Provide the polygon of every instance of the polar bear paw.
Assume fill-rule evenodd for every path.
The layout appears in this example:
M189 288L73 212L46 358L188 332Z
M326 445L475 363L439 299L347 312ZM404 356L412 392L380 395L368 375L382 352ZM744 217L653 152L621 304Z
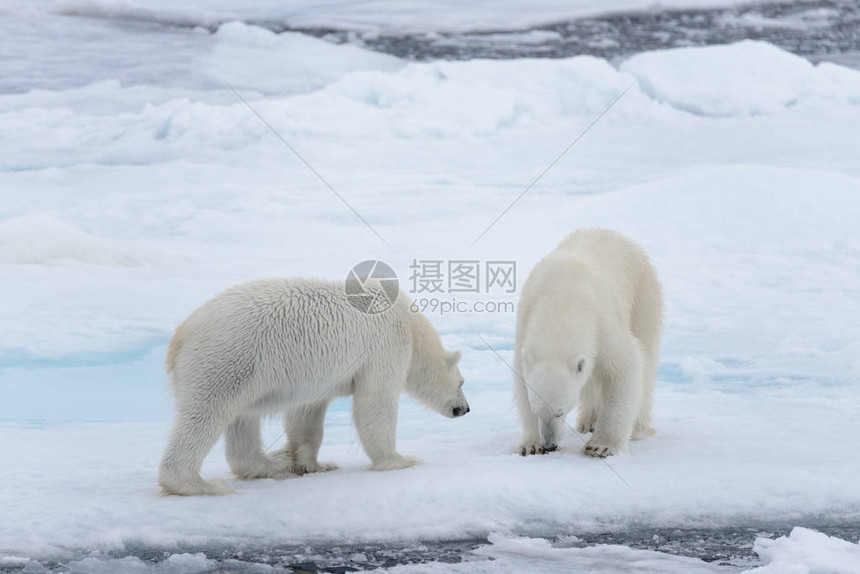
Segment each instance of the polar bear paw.
M395 456L376 462L371 465L371 469L377 471L398 470L422 464L421 460L417 458L397 454Z
M632 435L631 439L635 441L652 436L656 434L656 430L652 426L648 425L641 426L637 424Z
M167 479L161 478L162 494L167 495L194 496L222 496L236 493L229 484L222 480L205 480L199 477L180 481L172 482Z
M533 443L523 443L518 446L517 449L518 454L523 457L531 455L539 454L540 445Z
M518 446L516 452L521 456L542 455L557 449L546 450L539 441L524 441Z
M247 480L271 478L271 479L282 480L291 475L291 465L289 460L284 458L275 453L271 455L264 455L249 465L242 468L233 468L233 472L236 476L238 480Z
M294 464L292 469L295 474L300 475L325 472L336 470L339 468L337 464L316 461L310 462L297 462Z
M597 441L598 442L592 440L587 443L584 449L584 453L590 456L602 458L618 454L621 450L618 446L604 443Z

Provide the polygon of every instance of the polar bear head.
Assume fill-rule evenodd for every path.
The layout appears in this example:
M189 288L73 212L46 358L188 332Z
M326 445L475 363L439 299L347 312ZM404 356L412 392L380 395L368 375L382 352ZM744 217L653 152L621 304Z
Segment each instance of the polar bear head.
M412 322L413 340L412 359L407 376L405 388L406 392L430 408L447 417L460 417L471 411L463 392L464 379L458 367L461 356L461 351L448 352L444 349L435 330L423 315L418 314Z
M447 417L461 417L471 411L462 389L464 380L459 370L458 365L461 355L460 351L450 352L443 350L440 344L441 357L414 356L407 378L406 387L406 392L430 408Z
M552 451L556 449L564 433L565 416L577 406L580 395L591 375L595 361L593 353L589 345L576 346L572 349L562 349L556 344L544 345L538 344L522 349L522 376L527 386L528 397L532 412L538 417L541 442L545 451Z

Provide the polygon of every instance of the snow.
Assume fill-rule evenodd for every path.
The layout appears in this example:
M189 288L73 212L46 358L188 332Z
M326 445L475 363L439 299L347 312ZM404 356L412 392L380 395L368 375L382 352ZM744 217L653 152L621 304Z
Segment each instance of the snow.
M42 265L65 264L80 264L114 266L132 266L145 264L147 259L134 256L134 248L120 242L112 241L90 235L45 214L36 214L10 218L0 221L0 264L29 264Z
M0 141L9 142L0 158L0 466L0 568L63 557L72 571L201 571L213 566L200 549L336 542L490 539L468 565L401 566L402 571L553 569L569 564L600 573L634 563L640 571L716 572L726 567L619 546L565 547L547 541L578 533L655 527L804 526L777 540L756 542L762 572L833 571L855 564L856 544L807 530L860 521L860 493L854 486L860 463L854 440L860 430L860 208L856 126L860 124L860 72L831 64L817 64L756 42L641 54L617 66L596 58L411 63L352 47L232 21L211 34L175 29L165 45L150 44L152 69L131 71L96 62L82 70L87 83L58 74L59 87L0 94ZM631 453L603 462L580 455L581 439L569 432L559 453L537 458L512 455L519 434L510 398L510 371L470 330L472 325L507 360L511 360L515 314L429 315L449 348L461 348L471 415L449 421L403 399L398 450L425 460L421 467L373 474L350 426L348 400L332 405L321 458L340 464L338 472L286 480L239 482L237 497L184 499L159 497L154 476L172 414L161 363L172 328L208 297L236 283L259 277L297 275L343 278L355 262L378 257L394 266L406 288L412 259L516 260L520 285L535 262L576 227L600 225L619 230L641 242L658 267L667 298L666 330L656 401L656 436L632 445ZM226 81L393 246L390 250L224 85ZM629 86L627 94L470 250L466 247ZM162 566L99 554L144 546L178 553ZM65 2L61 10L160 10L159 3ZM239 4L214 3L183 8L203 20L238 8ZM205 463L204 476L223 476L227 470L220 444ZM280 437L276 419L265 426L267 445ZM25 74L12 65L2 81L12 85ZM336 10L377 10L371 3L350 3ZM386 25L406 26L393 8ZM447 20L426 18L426 25L446 26ZM516 295L493 294L491 300L516 300Z
M659 101L664 101L676 108L703 115L724 117L778 113L790 106L821 105L827 102L857 104L860 100L860 78L855 74L844 74L842 67L826 64L817 66L768 44L752 41L743 41L719 50L702 48L644 53L632 57L622 64L621 70L632 74L647 93Z
M791 574L801 572L811 574L851 574L857 572L860 567L860 542L853 543L804 528L795 528L789 536L780 537L776 539L758 538L755 543L754 550L760 557L770 561L766 566L751 569L749 572L760 574Z
M858 495L851 489L860 457L843 446L837 460L830 459L807 420L828 420L828 432L834 436L857 436L856 391L767 389L736 393L664 384L658 396L658 437L633 445L632 454L609 460L609 465L580 455L581 439L569 432L558 455L525 459L511 453L518 437L503 372L471 348L464 359L472 370L484 363L493 370L493 381L468 394L473 413L459 424L428 413L409 400L403 403L399 433L399 451L421 457L426 464L402 472L372 473L351 427L346 403L340 401L330 414L321 459L341 465L339 472L279 481L266 480L236 483L240 495L222 498L160 498L154 478L169 420L146 422L4 423L3 463L17 470L2 477L3 506L7 520L0 528L3 551L36 555L62 554L75 547L111 551L129 544L180 550L188 545L253 546L327 540L352 542L471 539L496 531L547 537L597 529L616 530L633 527L723 527L743 523L817 524L825 514L832 521L848 523L858 520ZM222 447L218 445L204 467L204 476L228 477ZM278 423L267 425L264 444L281 443ZM162 392L154 380L152 392Z
M213 85L230 78L232 87L239 89L244 88L267 94L307 92L322 88L351 72L363 70L395 71L405 65L402 61L393 57L368 51L352 46L338 46L296 33L277 34L265 29L234 21L220 26L215 34L215 46L202 64ZM265 69L247 64L255 61L265 61Z

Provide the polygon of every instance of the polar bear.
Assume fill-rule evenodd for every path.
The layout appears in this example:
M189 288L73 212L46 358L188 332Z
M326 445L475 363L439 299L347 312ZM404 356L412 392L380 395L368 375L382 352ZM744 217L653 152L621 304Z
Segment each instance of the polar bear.
M579 433L593 433L583 450L587 455L603 457L625 451L629 440L652 435L651 412L662 328L663 303L661 287L654 268L642 249L617 232L601 229L587 229L574 232L535 266L524 285L518 310L514 363L515 399L524 431L517 450L522 456L556 450L564 431L566 414L579 404L577 425Z
M399 395L404 391L445 416L458 417L470 412L458 366L460 352L445 352L434 328L422 314L410 310L408 298L400 294L389 309L377 314L366 314L349 304L343 282L306 279L272 279L247 283L222 292L196 310L178 327L168 349L166 364L176 402L175 422L159 470L159 482L165 493L186 495L231 493L227 484L202 479L199 473L204 458L220 436L226 432L226 454L231 470L240 478L280 477L335 469L334 465L317 462L326 410L333 397L353 395L353 418L361 442L375 470L401 469L420 462L401 455L394 449ZM287 446L277 453L265 454L261 440L259 419L264 415L286 411ZM367 287L374 291L382 292L377 281Z

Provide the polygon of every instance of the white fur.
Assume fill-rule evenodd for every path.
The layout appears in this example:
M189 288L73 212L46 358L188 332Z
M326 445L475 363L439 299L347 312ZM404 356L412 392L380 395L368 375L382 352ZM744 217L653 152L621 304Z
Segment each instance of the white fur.
M653 434L651 423L652 400L657 368L662 327L662 293L655 269L639 247L618 233L600 228L575 231L551 253L537 264L524 285L518 311L514 367L528 385L515 376L515 398L523 428L523 435L517 451L524 455L555 450L564 431L564 416L579 404L577 432L593 433L585 448L587 455L608 456L627 450L628 441Z
M219 437L226 432L226 453L231 469L240 478L280 477L335 469L334 465L317 462L326 408L333 397L353 395L353 418L360 440L375 470L401 469L419 462L396 453L395 438L399 397L403 390L449 418L468 409L457 364L460 354L445 352L435 330L423 315L410 311L408 298L401 296L389 310L372 316L361 312L348 303L342 282L300 279L276 279L251 282L225 291L203 305L178 327L169 347L166 362L176 401L176 419L159 471L159 481L166 494L223 494L231 491L225 484L202 479L199 474L202 461ZM273 454L264 454L260 433L260 416L286 411L287 447Z

